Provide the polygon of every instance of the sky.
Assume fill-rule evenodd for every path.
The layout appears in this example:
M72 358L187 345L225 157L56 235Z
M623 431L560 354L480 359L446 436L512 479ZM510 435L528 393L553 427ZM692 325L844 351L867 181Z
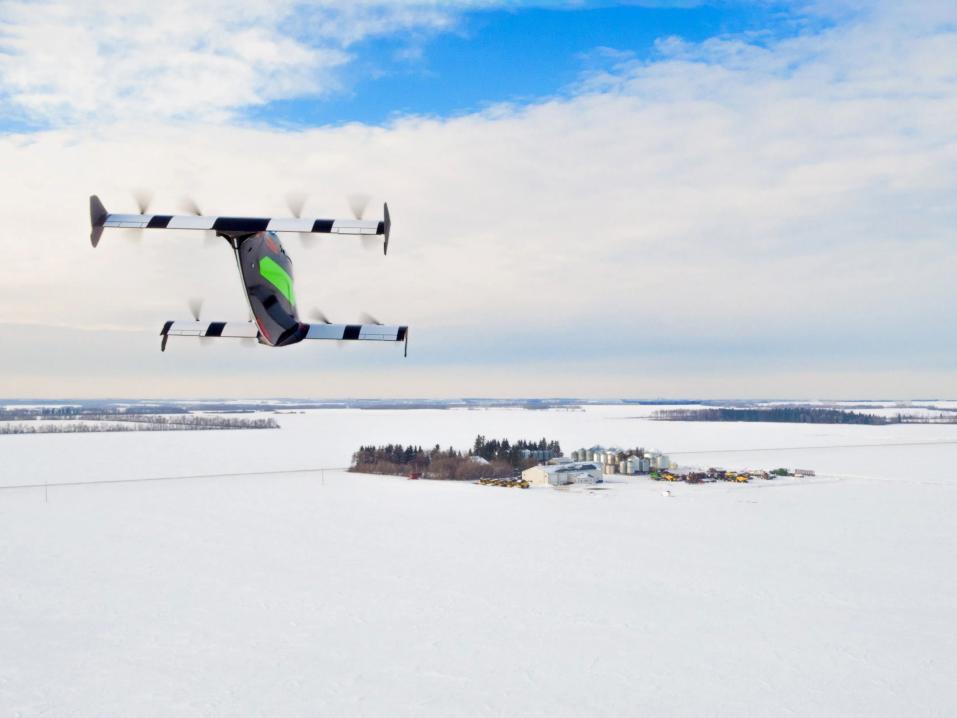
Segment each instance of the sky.
M475 396L901 398L957 396L957 334L953 329L957 259L957 5L936 0L912 4L879 0L571 2L461 1L167 2L20 2L0 0L0 392L3 397L438 397ZM357 322L362 312L411 327L408 359L397 346L298 346L282 349L174 339L161 355L158 332L165 320L188 318L188 300L202 297L204 320L246 320L247 310L229 248L186 233L155 232L143 237L109 229L95 251L89 244L88 197L97 193L112 212L135 212L134 190L150 189L155 212L176 212L187 195L209 214L285 216L288 193L305 192L311 215L349 217L347 196L358 191L390 204L394 225L388 258L348 238L326 238L313 248L289 237L301 314L318 308L334 321Z

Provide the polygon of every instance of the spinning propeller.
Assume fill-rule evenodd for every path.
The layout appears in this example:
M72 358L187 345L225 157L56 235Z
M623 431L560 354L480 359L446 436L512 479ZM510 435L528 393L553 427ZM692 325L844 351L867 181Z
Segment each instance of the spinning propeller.
M307 199L307 194L300 192L291 192L286 195L286 203L289 210L294 218L301 219L303 210ZM303 247L311 249L319 245L320 236L311 233L297 232L297 235Z
M196 297L191 297L187 301L190 314L194 321L200 323L204 299ZM238 340L241 346L248 348L256 346L257 340L253 338L243 337ZM212 337L198 336L200 346L205 348L215 343ZM161 346L161 350L165 351L168 337L164 335Z
M332 324L332 322L323 311L317 308L313 307L310 311L308 315L310 319L317 323L326 324ZM335 342L338 349L341 349L348 343L342 340L338 340Z
M371 199L370 195L363 193L354 193L347 196L347 199L354 218L357 220L363 220L365 212ZM360 238L363 248L369 250L374 250L378 248L379 242L379 238L374 235L362 235Z
M151 191L143 188L136 188L131 193L134 199L139 213L144 215L148 212L153 196ZM123 231L127 239L138 243L142 241L144 233L142 228L126 228Z
M180 209L189 214L202 217L203 213L198 204L191 196L185 196L180 199L179 205ZM211 247L216 244L217 236L213 230L203 230L204 246Z
M203 303L203 300L199 298L190 298L187 302L192 316L195 321L199 322Z
M191 315L196 322L200 322L201 312L204 300L200 298L192 297L187 300L187 304ZM205 337L199 337L199 345L204 348L209 347L211 340Z
M153 195L152 191L141 188L133 190L133 195L136 201L138 209L140 214L146 214L152 201Z
M322 311L317 308L312 308L309 313L309 317L316 322L324 324L331 324L332 322L328 318Z

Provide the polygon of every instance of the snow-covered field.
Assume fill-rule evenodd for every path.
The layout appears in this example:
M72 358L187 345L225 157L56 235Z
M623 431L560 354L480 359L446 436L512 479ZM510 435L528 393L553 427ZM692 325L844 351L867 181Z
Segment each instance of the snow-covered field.
M279 416L281 431L0 436L0 486L53 483L52 488L0 489L0 715L5 716L471 716L951 716L957 714L957 426L913 425L879 427L651 422L644 418L653 407L616 406L574 411L475 410L427 411L332 410ZM780 465L818 470L819 478L735 485L673 486L667 499L661 484L638 478L606 485L603 491L501 488L298 470L345 466L357 444L390 442L469 446L477 433L492 437L559 439L566 451L596 443L659 448L687 465L769 468ZM56 483L200 475L218 477L77 486Z

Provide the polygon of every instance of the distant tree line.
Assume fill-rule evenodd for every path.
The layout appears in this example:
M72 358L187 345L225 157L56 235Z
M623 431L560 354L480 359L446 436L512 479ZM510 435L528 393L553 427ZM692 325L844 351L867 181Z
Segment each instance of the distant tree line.
M74 405L61 406L11 407L0 409L0 421L43 419L62 419L66 420L85 419L92 419L93 417L108 416L112 419L133 415L146 415L169 414L183 415L189 413L185 408L171 406L101 407L92 408Z
M177 431L200 430L254 429L272 429L279 428L279 424L272 417L253 419L190 415L179 417L148 415L123 417L114 415L84 415L84 421L58 421L29 423L0 421L0 435L23 434L80 433L116 432L133 431Z
M534 454L526 458L523 452L550 452L554 457L561 454L560 443L544 439L531 441L486 440L481 434L476 439L471 450L467 452L460 452L451 447L444 449L438 444L426 451L422 446L394 444L379 446L362 446L353 454L351 472L400 475L417 473L430 478L453 480L476 480L482 478L502 478L510 476L541 461Z
M58 420L101 420L103 416L113 420L120 420L133 416L155 416L164 415L185 416L192 415L194 411L200 411L206 414L241 414L271 412L272 408L252 408L240 405L222 404L204 404L199 408L187 408L183 406L170 404L120 405L103 405L98 403L92 406L76 405L48 406L18 406L0 407L0 421L30 420L39 419Z
M901 413L891 416L886 416L827 408L786 406L788 407L679 409L661 410L653 412L651 419L666 421L743 422L878 425L913 423L957 423L957 417L952 416L910 415Z

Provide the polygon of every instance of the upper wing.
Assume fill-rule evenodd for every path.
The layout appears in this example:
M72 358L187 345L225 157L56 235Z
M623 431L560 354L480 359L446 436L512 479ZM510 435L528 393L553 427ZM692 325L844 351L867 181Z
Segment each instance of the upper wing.
M391 224L388 206L384 204L382 220L325 219L313 218L278 218L184 215L134 214L109 213L96 195L90 197L91 230L91 243L96 247L104 228L172 229L189 230L213 230L219 232L249 233L263 231L309 233L323 233L357 235L384 235L387 250Z

